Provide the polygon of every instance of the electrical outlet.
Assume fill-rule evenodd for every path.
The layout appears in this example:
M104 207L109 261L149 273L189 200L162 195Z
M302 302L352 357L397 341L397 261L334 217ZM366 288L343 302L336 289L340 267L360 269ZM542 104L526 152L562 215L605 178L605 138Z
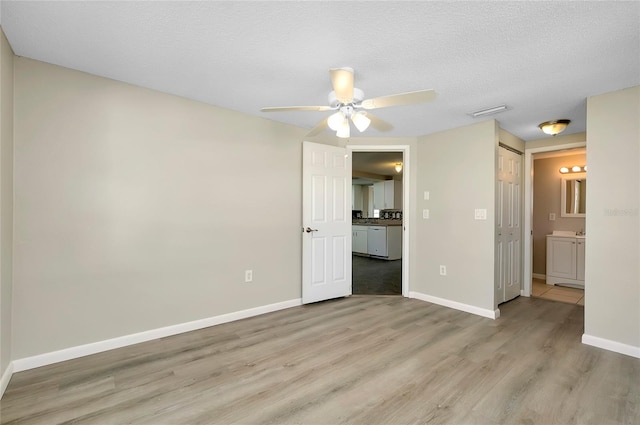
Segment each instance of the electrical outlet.
M440 265L440 275L441 275L445 276L447 274L446 267L445 265Z
M245 270L245 282L251 282L253 278L253 274L252 270Z
M429 210L427 209L423 209L423 219L428 219L429 217Z
M549 216L549 221L555 221L556 217L555 213L550 213Z

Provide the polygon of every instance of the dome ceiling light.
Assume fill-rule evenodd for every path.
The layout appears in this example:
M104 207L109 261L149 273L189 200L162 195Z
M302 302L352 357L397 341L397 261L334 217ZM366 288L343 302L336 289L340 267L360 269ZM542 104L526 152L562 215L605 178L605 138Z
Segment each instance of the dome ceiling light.
M544 133L549 135L554 136L564 131L568 126L571 121L567 119L561 119L559 120L549 121L539 124L538 126Z

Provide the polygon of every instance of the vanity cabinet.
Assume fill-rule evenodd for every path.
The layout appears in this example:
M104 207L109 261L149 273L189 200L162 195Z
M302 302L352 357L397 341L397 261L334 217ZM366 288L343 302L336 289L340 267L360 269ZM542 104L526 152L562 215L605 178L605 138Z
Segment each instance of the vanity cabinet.
M550 285L564 284L566 285L584 288L585 238L581 237L547 236L547 240L546 283Z
M582 285L584 288L585 269L585 238L577 238L576 241L577 252L576 253L576 279L582 281Z
M364 254L368 254L368 226L352 226L352 252L357 253Z

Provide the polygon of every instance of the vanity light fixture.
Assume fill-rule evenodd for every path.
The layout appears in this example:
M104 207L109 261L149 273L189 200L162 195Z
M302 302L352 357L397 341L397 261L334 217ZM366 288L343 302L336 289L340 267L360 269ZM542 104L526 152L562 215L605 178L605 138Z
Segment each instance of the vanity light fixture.
M560 174L575 173L585 172L587 171L587 167L586 165L581 167L576 165L577 166L568 167L564 166L559 169Z
M549 121L539 124L538 127L546 134L554 136L564 131L567 127L571 121L567 119L561 119L559 120Z
M400 162L399 162L395 164L395 170L398 174L399 173L402 171L403 164Z

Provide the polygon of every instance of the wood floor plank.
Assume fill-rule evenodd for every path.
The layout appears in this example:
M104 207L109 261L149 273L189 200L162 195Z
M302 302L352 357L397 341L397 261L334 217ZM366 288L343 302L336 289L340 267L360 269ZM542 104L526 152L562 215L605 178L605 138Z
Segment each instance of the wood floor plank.
M501 306L501 318L492 320L412 299L397 297L354 297L298 307L165 338L15 374L0 402L0 424L56 424L60 423L101 424L420 424L428 423L475 424L633 424L640 423L640 360L581 344L584 307L523 296Z

